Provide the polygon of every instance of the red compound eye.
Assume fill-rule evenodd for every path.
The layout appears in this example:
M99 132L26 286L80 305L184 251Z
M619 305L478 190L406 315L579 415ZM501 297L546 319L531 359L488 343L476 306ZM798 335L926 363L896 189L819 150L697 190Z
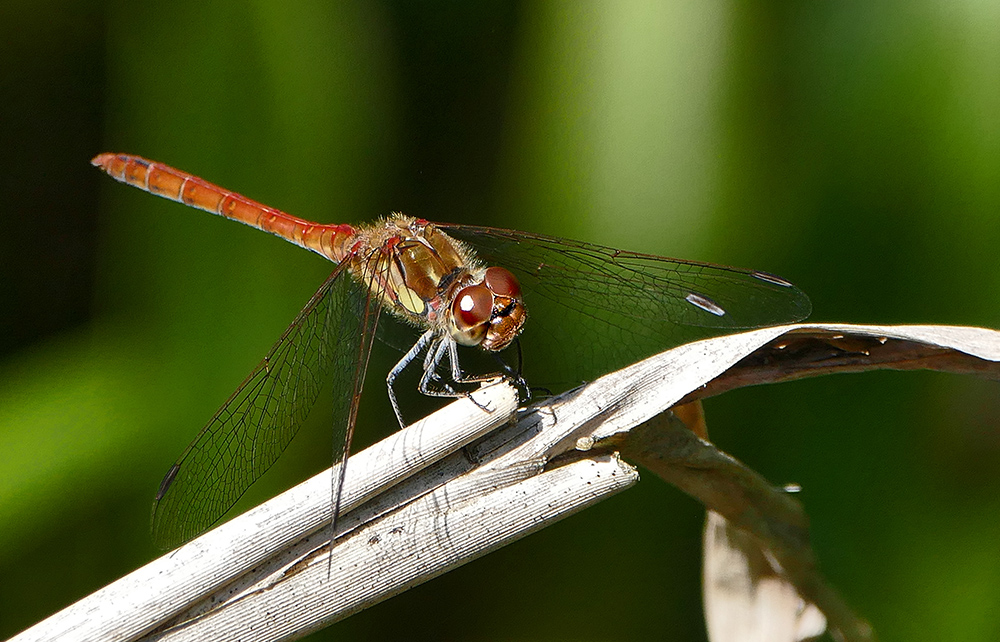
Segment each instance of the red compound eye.
M491 316L493 304L493 295L486 286L479 284L464 288L458 292L452 305L452 312L456 328L462 332L466 332L489 321Z
M521 293L519 283L514 275L509 271L500 267L489 267L485 272L483 284L495 295L515 298L519 298Z

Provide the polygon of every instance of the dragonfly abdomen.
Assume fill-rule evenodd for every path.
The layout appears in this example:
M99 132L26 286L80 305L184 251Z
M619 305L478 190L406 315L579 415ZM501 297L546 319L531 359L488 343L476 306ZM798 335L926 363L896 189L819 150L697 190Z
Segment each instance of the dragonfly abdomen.
M325 225L309 222L222 188L203 179L164 164L133 155L105 153L95 157L91 162L117 180L156 195L239 222L275 235L303 248L316 252L335 262L340 262L347 253L349 243L356 235L354 227L344 224Z

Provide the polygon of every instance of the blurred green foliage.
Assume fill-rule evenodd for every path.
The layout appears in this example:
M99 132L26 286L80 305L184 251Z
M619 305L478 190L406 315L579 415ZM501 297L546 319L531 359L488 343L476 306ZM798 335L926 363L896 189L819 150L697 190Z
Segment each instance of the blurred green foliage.
M362 222L396 210L431 219L471 222L563 235L641 251L754 267L784 275L811 293L817 321L1000 324L1000 5L983 2L791 3L693 2L356 3L236 1L155 3L15 0L0 8L0 221L2 367L0 379L0 637L11 635L155 557L147 531L151 499L162 473L261 356L330 270L330 265L271 237L113 183L86 164L99 151L129 151L169 163L302 217L327 222ZM1000 390L996 383L927 373L878 373L738 391L707 403L716 443L778 483L800 482L824 572L885 639L1000 639ZM700 506L648 475L637 489L317 634L330 639L704 639L699 593ZM280 463L246 502L273 494L322 468L329 448L322 404ZM358 441L373 442L392 424L380 386L382 362L373 364Z

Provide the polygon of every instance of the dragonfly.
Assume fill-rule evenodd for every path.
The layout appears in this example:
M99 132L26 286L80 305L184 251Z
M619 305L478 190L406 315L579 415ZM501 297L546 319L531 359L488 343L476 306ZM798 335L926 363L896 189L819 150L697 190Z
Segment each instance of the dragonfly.
M798 321L812 311L808 297L789 281L770 273L626 251L585 242L491 227L437 223L396 213L368 225L320 224L301 219L161 163L130 154L103 153L90 161L113 178L148 192L254 227L321 255L337 265L263 359L195 437L166 474L154 499L152 526L154 543L169 549L195 537L219 521L255 481L278 459L320 396L324 383L334 388L334 471L331 502L334 524L369 359L383 312L416 336L386 378L389 401L402 427L405 423L394 388L397 377L412 364L420 365L419 392L431 397L462 397L471 385L499 375L514 381L526 397L535 372L553 386L571 387L680 343L729 331ZM461 364L475 354L496 356L496 365L467 371ZM509 365L505 354L516 349L516 367Z

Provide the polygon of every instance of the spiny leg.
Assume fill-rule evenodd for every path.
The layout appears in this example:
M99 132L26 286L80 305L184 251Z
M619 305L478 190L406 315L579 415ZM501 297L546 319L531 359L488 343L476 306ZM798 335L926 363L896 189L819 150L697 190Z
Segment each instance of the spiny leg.
M490 410L474 399L468 391L456 390L451 384L467 384L490 380L494 378L496 374L466 376L462 371L459 362L457 342L449 337L442 337L428 352L424 365L424 373L419 388L422 393L429 396L452 397L465 397L470 399L479 407L485 411ZM446 354L448 358L451 382L444 381L437 375L437 370ZM433 389L432 382L436 380L439 387Z
M496 352L491 353L501 367L501 371L479 375L468 375L463 372L460 364L457 343L451 342L449 346L449 359L452 379L455 383L468 384L481 382L495 379L498 375L511 381L520 390L526 391L525 398L529 399L531 395L528 389L527 384L519 372L515 372ZM519 364L520 368L520 345L518 341ZM485 410L489 409L480 406Z
M456 390L447 382L441 379L437 374L437 370L443 358L449 351L449 347L454 350L455 341L449 337L439 337L432 345L426 354L423 366L423 373L418 388L421 393L428 396L447 397L460 397L467 394ZM436 387L431 386L436 382Z
M514 343L516 347L517 361L517 369L512 368L503 358L500 352L491 353L500 366L503 375L512 382L523 395L523 400L528 402L532 397L532 392L525 379L522 374L523 359L522 358L521 345L519 339L515 339Z
M386 378L386 384L390 402L401 428L405 428L406 424L403 418L394 389L394 383L400 373L432 342L434 334L431 329L422 334L410 349L397 363L390 371Z

